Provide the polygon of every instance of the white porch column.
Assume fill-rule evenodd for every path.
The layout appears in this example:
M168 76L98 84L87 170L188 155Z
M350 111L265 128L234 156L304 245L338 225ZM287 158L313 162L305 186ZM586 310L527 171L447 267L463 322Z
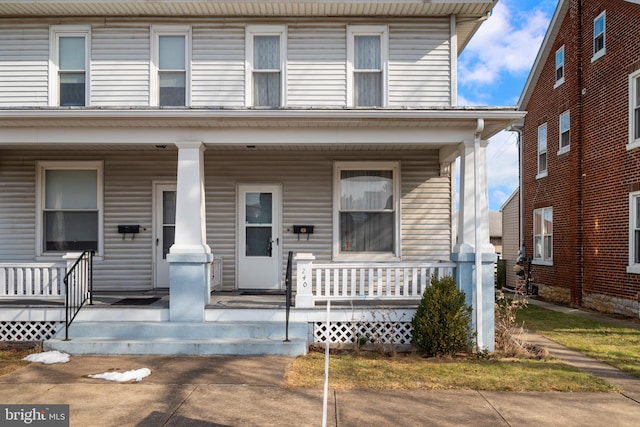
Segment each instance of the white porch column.
M479 139L484 126L483 119L479 119L473 141L464 141L461 156L458 242L450 258L456 263L456 281L460 289L465 292L467 304L473 306L473 328L476 333L478 349L494 350L494 289L493 266L496 258L495 249L490 243L486 152L487 142Z
M204 306L210 302L211 264L213 257L210 247L206 244L206 227L203 153L206 147L200 142L177 142L178 151L175 233L175 240L167 257L170 267L170 321L204 322Z

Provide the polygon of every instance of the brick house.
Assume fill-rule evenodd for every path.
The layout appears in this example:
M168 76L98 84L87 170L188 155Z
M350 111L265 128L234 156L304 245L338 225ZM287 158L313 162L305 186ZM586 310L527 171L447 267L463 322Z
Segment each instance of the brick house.
M606 312L637 316L640 291L640 138L640 3L636 0L616 1L592 1L560 0L519 102L519 109L527 111L522 132L523 150L521 164L523 192L523 238L527 256L533 257L535 281L539 284L539 295L545 299Z

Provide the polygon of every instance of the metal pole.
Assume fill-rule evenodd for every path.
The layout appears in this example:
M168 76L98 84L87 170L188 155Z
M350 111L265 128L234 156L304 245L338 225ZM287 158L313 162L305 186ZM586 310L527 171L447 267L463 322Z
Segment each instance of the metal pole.
M327 306L326 331L325 356L324 383L323 410L322 427L326 427L327 423L327 415L328 393L328 385L329 363L329 354L330 332L330 299L327 299Z

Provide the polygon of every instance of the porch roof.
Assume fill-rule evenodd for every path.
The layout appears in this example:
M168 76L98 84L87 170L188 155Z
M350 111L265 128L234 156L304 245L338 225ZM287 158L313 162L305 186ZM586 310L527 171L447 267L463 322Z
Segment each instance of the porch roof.
M0 0L0 17L54 18L61 17L93 16L98 17L139 17L143 16L162 17L259 17L264 18L289 16L298 17L398 17L457 16L456 25L460 53L470 39L495 6L499 0Z
M101 143L101 138L92 139L91 134L98 132L115 133L124 129L128 132L144 132L147 137L143 138L132 136L131 142L157 144L182 140L179 135L191 130L191 139L195 138L210 144L233 144L230 133L243 132L237 138L237 143L268 142L267 134L272 130L278 130L280 141L286 141L285 129L291 134L305 132L309 137L309 129L322 133L334 135L328 140L335 143L356 142L352 137L358 133L380 133L381 142L391 135L395 135L394 141L399 144L429 142L430 138L425 136L425 132L431 133L434 143L461 142L466 137L459 137L460 132L466 136L476 128L478 119L484 119L484 128L481 137L486 140L525 115L514 107L455 107L436 109L211 109L206 108L154 109L54 108L0 109L0 148L15 144L73 142L73 133L83 136L85 143ZM56 140L56 129L64 130L65 137L60 141ZM321 135L316 142L310 137L303 139L306 144L312 145L323 139ZM215 131L215 137L208 142L206 136L209 131ZM375 143L376 138L366 138L362 142Z

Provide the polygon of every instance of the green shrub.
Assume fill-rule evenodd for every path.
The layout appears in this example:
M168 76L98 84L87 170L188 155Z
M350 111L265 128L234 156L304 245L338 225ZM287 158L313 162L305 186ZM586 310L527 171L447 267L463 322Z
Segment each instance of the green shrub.
M412 342L418 351L428 356L436 356L453 355L460 352L469 352L472 347L471 319L472 307L465 304L465 294L458 289L453 278L449 276L439 279L434 275L431 280L431 286L425 290L421 301L411 322L413 328L412 335Z

